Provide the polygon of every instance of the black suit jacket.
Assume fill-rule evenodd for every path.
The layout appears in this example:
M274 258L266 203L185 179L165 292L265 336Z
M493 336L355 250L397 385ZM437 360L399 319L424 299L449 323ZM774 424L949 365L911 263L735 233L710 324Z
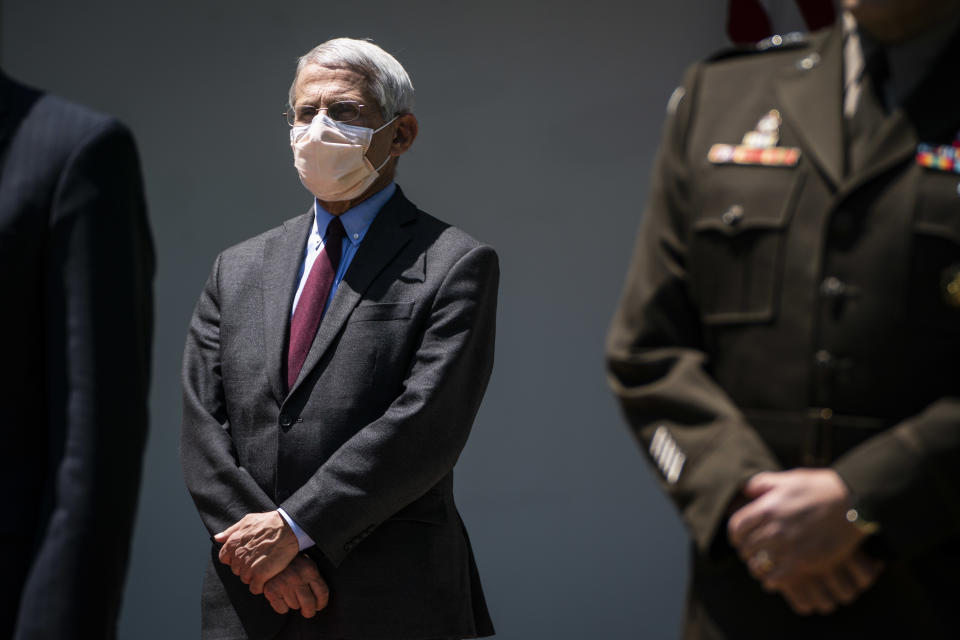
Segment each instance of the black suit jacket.
M130 132L114 119L13 82L0 73L0 296L4 310L0 315L3 361L0 371L0 426L5 444L0 451L0 486L7 487L0 533L7 560L0 576L0 636L19 638L114 638L138 489L147 422L147 394L150 357L153 256L136 151Z
M184 413L181 452L187 484L209 532L219 532L249 513L283 508L317 542L310 552L331 588L330 605L308 623L320 638L380 638L475 637L493 633L467 535L454 504L452 468L466 440L492 370L498 267L495 251L419 210L398 191L375 218L325 315L298 379L288 393L283 376L291 305L305 243L312 224L312 211L224 252L217 259L191 322L184 358ZM202 595L204 638L271 638L296 611L281 617L218 561L214 548Z

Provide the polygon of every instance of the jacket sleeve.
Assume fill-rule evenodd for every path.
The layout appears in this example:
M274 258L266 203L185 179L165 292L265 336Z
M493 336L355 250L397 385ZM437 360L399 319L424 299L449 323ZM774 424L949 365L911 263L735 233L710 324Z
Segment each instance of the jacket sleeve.
M275 510L277 506L239 462L231 435L221 375L219 281L222 256L218 256L196 306L188 331L183 360L182 376L183 412L180 445L180 457L186 484L205 526L212 535L222 531L249 514Z
M862 443L837 460L833 466L850 488L856 504L867 518L881 524L880 534L884 550L898 556L908 556L960 535L960 398L952 397L936 401L920 413Z
M307 532L327 558L337 566L359 538L430 489L451 471L466 441L485 390L493 366L497 290L499 275L497 256L490 247L480 246L464 254L446 274L433 302L428 323L403 384L403 391L380 418L363 427L326 461L302 487L280 505Z
M695 215L685 147L696 104L698 66L687 71L679 103L669 116L652 177L651 190L624 289L607 338L606 352L609 383L618 399L628 423L660 474L662 485L679 510L699 550L707 552L725 519L727 510L743 483L758 471L779 469L777 461L731 400L712 378L704 349L698 312L688 292L686 221Z
M105 638L114 637L130 547L148 419L147 400L151 357L153 252L136 149L129 131L114 120L99 120L73 150L59 178L51 201L45 271L46 391L50 400L48 432L52 485L46 492L52 502L51 516L23 591L16 638L93 636Z

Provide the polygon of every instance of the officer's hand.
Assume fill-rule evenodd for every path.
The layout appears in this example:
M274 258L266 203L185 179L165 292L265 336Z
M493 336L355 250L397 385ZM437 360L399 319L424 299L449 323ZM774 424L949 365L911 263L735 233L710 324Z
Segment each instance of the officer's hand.
M781 593L794 612L800 615L821 614L830 614L840 606L852 604L859 596L873 585L883 569L883 564L857 550L852 556L822 573L790 576L774 581L766 580L762 583L765 589Z
M284 570L298 554L299 544L295 534L282 518L278 511L264 513L248 514L232 526L214 536L215 541L223 544L219 552L219 560L230 567L234 574L239 576L244 583L250 585L250 591L255 594L262 594L264 583Z
M310 618L326 607L329 599L329 591L328 586L311 559L303 555L298 555L287 568L265 583L263 593L277 613L284 614L291 609L298 609L303 617Z
M785 577L821 573L849 557L866 535L846 519L846 513L850 507L849 491L839 475L831 469L795 469L781 472L761 472L752 477L744 487L743 494L750 502L733 513L728 522L728 533L731 543L756 576L775 582Z

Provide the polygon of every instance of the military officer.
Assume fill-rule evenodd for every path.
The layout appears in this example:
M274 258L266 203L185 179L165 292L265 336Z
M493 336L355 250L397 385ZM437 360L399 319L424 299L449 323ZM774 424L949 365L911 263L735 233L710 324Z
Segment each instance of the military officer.
M684 638L956 637L952 610L960 592L960 263L960 117L956 62L960 57L960 0L845 0L843 22L821 33L773 37L752 49L724 53L691 67L668 105L669 115L635 252L607 343L609 380L631 425L692 535L691 574Z

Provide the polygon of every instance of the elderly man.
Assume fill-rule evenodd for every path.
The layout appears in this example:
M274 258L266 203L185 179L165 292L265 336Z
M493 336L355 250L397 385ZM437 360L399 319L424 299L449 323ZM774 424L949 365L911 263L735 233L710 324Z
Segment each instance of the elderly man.
M466 531L454 504L452 469L468 435L492 369L498 272L496 253L463 232L418 210L393 182L398 158L412 146L418 131L411 80L395 58L369 42L339 38L321 44L300 59L291 91L288 115L295 166L305 187L316 197L309 212L223 252L216 260L191 322L183 367L184 412L181 454L187 484L214 544L203 587L202 622L204 638L459 638L491 635L492 629Z
M846 0L843 25L809 36L775 36L752 51L731 51L692 67L670 102L670 113L641 233L607 348L611 385L694 538L685 638L764 638L955 637L960 549L960 143L956 61L960 52L960 3L956 0Z

